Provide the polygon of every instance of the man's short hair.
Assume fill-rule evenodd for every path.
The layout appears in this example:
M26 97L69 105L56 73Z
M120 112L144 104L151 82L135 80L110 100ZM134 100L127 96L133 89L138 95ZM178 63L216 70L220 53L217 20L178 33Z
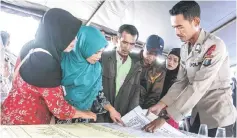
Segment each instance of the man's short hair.
M179 2L175 5L173 6L171 10L169 10L170 15L173 16L180 14L181 14L185 17L183 18L190 21L195 17L201 18L200 17L201 12L200 7L198 3L194 1L181 1Z
M126 24L125 24L121 26L120 27L118 31L119 34L117 35L121 36L121 34L125 31L133 36L137 36L136 40L138 40L139 34L139 33L136 27L132 25Z
M1 36L3 45L6 46L8 41L9 41L10 37L10 34L5 31L1 31Z

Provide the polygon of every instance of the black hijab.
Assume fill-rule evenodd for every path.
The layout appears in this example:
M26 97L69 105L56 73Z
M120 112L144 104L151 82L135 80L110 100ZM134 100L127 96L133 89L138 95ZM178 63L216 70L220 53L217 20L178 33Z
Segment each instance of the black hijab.
M40 24L36 34L35 39L27 43L21 50L20 55L21 60L23 60L30 50L34 48L41 48L47 50L52 56L48 54L43 52L39 52L33 53L31 55L20 68L20 74L24 81L32 85L39 87L58 87L61 83L61 69L60 65L62 52L65 50L70 43L76 36L82 23L82 22L68 12L61 9L55 8L47 11L43 17Z
M178 72L180 64L180 48L173 48L169 54L168 55L172 54L178 57L179 57L179 64L176 69L172 70L169 70L167 69L166 75L163 87L163 92L162 90L161 98L163 98L166 94L171 86L172 86L175 81L177 77Z

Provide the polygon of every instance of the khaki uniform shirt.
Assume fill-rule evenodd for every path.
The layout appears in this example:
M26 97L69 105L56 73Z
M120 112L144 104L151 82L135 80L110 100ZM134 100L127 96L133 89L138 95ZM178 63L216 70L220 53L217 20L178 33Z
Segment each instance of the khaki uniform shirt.
M207 124L209 129L226 126L233 124L236 120L236 109L234 108L230 83L230 68L229 59L225 43L219 38L202 30L197 41L193 47L190 53L188 53L189 44L185 43L181 48L181 58L180 69L178 74L177 81L169 90L166 96L160 100L168 106L167 109L168 114L172 116L176 121L181 120L192 108L192 114L191 122L192 124L198 112L201 124Z

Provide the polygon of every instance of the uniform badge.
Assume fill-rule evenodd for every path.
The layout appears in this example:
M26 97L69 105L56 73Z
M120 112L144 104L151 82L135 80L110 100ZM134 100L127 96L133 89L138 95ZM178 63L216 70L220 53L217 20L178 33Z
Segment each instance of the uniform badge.
M199 44L197 44L195 48L195 51L200 53L201 51L201 45Z
M210 47L204 57L204 60L203 65L205 66L209 66L211 63L213 57L213 53L212 55L213 51L215 51L216 47L216 45L214 45Z

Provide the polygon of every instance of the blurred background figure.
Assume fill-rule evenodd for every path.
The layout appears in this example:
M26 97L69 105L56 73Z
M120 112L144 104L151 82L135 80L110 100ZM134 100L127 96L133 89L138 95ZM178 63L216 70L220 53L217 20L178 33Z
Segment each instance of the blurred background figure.
M13 75L13 72L14 64L11 57L12 57L12 53L8 50L8 48L10 44L10 34L5 31L1 31L1 64L0 78L0 82L1 102L2 103L7 96L7 95L11 88L11 83Z
M236 86L237 88L236 84L237 86L236 79L237 78L232 77L232 85L231 83L232 87L233 94L232 92L233 102L233 103L236 108Z

